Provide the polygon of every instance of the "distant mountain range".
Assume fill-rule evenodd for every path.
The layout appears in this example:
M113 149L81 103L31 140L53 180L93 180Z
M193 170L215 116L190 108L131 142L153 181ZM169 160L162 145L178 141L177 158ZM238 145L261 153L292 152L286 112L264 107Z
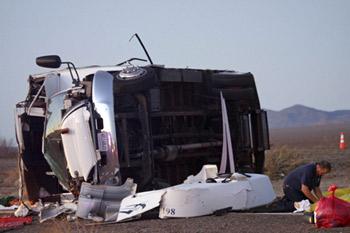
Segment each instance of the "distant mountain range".
M350 122L350 110L341 110L329 112L316 109L308 107L301 105L294 105L294 106L284 109L280 111L267 110L269 126L271 128L287 128L300 127L320 125L332 124L336 124Z

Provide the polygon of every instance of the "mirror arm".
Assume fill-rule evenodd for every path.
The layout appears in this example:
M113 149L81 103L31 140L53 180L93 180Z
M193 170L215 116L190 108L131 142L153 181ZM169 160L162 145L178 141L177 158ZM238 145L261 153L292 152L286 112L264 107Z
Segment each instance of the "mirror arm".
M77 71L75 65L71 62L61 62L61 64L67 64L70 74L72 78L72 83L76 85L76 86L79 85L80 81L80 79ZM72 67L74 69L77 79L74 79L73 76L72 69L71 71Z

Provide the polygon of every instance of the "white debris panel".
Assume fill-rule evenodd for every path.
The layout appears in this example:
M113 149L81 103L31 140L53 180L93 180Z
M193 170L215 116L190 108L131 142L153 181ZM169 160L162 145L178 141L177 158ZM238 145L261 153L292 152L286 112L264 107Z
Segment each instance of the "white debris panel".
M184 184L173 186L162 190L139 193L129 196L122 201L117 222L132 219L136 216L156 207L160 206L159 218L169 218L194 217L208 215L212 214L217 211L224 209L233 210L244 210L268 204L272 202L276 197L271 182L267 176L259 174L248 174L244 175L236 173L225 178L221 178L217 176L217 167L214 165L205 165L198 175L189 177ZM216 173L212 172L216 169Z
M162 199L162 196L168 191L164 189L160 190L158 190L138 193L125 198L122 200L118 215L117 222L120 222L125 220L129 220L139 216L142 214L159 206Z

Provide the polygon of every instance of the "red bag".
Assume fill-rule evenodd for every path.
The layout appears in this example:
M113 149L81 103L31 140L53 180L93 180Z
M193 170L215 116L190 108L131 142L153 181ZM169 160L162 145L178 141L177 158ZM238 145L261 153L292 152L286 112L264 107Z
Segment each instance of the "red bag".
M320 200L317 204L315 209L316 219L316 223L317 227L331 228L332 227L341 227L350 226L350 203L340 199L334 196L334 193L337 188L335 185L331 185L328 190L328 191L332 192L332 195L328 197L322 198Z

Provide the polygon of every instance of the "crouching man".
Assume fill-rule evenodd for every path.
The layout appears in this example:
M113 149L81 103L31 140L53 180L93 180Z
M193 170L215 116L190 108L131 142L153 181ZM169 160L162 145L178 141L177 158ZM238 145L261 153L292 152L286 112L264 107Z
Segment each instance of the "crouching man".
M300 166L288 174L284 181L283 187L285 207L290 211L294 211L294 202L299 202L308 199L312 203L316 202L323 197L322 193L320 189L320 182L323 175L329 173L331 170L331 164L327 161L321 161L316 163L312 163Z

